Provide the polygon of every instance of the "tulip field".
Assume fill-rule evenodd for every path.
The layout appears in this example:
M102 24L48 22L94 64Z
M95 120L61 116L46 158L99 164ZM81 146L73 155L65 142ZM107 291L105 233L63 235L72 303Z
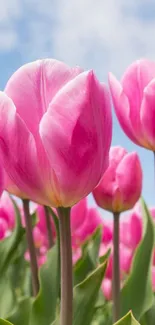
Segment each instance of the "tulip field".
M130 65L119 82L113 74L109 73L108 86L98 80L93 70L85 71L79 67L72 68L60 61L53 59L44 59L25 64L18 69L7 82L4 91L0 91L0 325L155 325L155 208L148 206L142 196L143 182L143 172L140 159L135 151L129 152L118 144L112 147L113 114L115 114L124 133L133 143L155 154L155 63L146 59L138 60ZM93 196L95 205L91 206L88 199L89 193Z

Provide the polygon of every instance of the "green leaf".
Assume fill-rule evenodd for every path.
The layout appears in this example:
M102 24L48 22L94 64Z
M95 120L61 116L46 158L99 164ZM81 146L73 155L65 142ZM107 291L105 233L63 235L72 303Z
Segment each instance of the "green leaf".
M13 325L13 324L3 319L0 319L0 325Z
M9 267L10 263L14 257L18 247L22 239L25 232L21 224L21 219L19 210L15 202L13 201L14 206L16 213L16 225L15 229L11 235L7 238L4 240L0 242L0 279L6 271L7 268Z
M30 325L46 325L51 324L51 322L55 319L56 315L56 311L57 303L59 295L60 283L60 269L59 260L60 262L59 253L59 246L57 242L56 245L49 250L47 258L47 262L40 268L40 272L39 276L40 280L40 290L36 298L33 303L31 316L30 321Z
M108 250L104 255L99 257L99 261L101 265L103 263L107 260L108 260L111 252L111 249L108 249Z
M12 284L10 280L7 275L3 275L0 280L0 317L5 318L10 314L16 305L16 298L15 293L13 289Z
M18 304L16 308L13 312L7 319L15 325L28 325L29 323L30 314L31 310L32 302L32 298L27 297L22 299L21 299Z
M154 246L154 226L152 218L150 215L146 205L142 199L143 215L145 225L143 238L141 242L136 251L133 262L132 269L131 273L126 282L122 290L121 295L121 316L125 315L129 310L132 310L133 314L139 320L146 311L152 306L153 300L153 296L151 278L151 264L152 254Z
M98 258L99 250L101 239L101 229L99 226L90 238L83 244L82 249L82 255L80 259L78 260L74 266L73 270L74 280L74 285L76 285L84 280L89 273L93 271L96 267L98 263Z
M93 318L94 311L94 307L97 299L100 288L104 275L106 269L107 263L105 263L101 265L95 270L81 283L75 287L74 288L74 310L73 321L73 325L78 325L80 324L89 325Z
M151 325L155 325L155 296L154 299L152 307L143 315L142 320L140 320L142 324Z
M101 240L102 232L102 228L99 226L94 232L86 241L83 246L83 252L89 252L89 254L93 263L96 265L98 261L99 252Z
M140 325L134 317L130 311L129 313L122 318L122 319L115 323L115 325Z

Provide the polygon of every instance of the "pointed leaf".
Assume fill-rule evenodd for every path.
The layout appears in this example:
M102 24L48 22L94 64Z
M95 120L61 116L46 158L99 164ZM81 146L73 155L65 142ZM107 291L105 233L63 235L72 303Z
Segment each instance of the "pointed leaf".
M113 325L140 325L136 319L134 317L130 311L127 315L126 315L120 320Z
M106 269L107 263L105 263L101 265L94 271L81 283L74 288L74 308L73 325L77 325L82 324L89 325L92 320L94 312L94 308L98 295L100 288L104 275Z
M12 314L8 317L8 321L12 322L15 325L28 325L29 323L30 314L31 310L32 302L32 298L27 297L22 299L21 299L18 304L16 308Z
M40 272L40 290L37 297L36 298L33 303L32 310L32 312L30 320L30 325L45 325L52 324L50 323L55 320L56 314L57 301L59 296L60 280L60 273L59 275L60 270L59 261L60 261L59 254L59 246L57 242L56 245L53 247L51 249L48 253L47 262L41 267Z
M7 275L3 275L0 280L0 317L5 318L10 314L16 305L16 298L15 293L13 289L12 284L10 280Z
M84 280L89 273L93 271L96 267L98 263L99 247L100 247L101 237L101 229L100 227L96 229L96 230L93 234L93 235L89 237L82 247L82 255L80 259L76 262L73 269L74 275L74 285L76 285Z
M11 235L7 238L0 242L0 278L4 274L14 256L19 245L22 239L25 232L21 224L21 218L19 210L15 202L13 201L16 213L16 225L15 229Z
M131 273L126 282L122 290L121 295L121 316L125 315L129 310L132 310L133 314L139 320L146 311L152 306L153 300L153 296L151 280L151 266L152 254L154 246L154 226L152 218L150 215L146 205L142 199L143 215L145 225L144 234L143 238L135 254L133 262L132 269Z
M98 262L99 251L100 247L102 232L102 228L99 226L94 232L87 240L84 244L83 247L83 252L88 251L94 265Z
M15 325L3 319L0 319L0 325Z

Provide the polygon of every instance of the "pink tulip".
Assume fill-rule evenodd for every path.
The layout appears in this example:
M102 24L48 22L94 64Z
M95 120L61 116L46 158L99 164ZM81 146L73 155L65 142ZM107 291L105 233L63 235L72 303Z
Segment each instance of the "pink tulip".
M151 150L155 151L155 62L150 61L142 59L144 60L139 60L130 65L126 71L120 83L111 73L109 76L109 83L115 110L118 119L122 128L128 137L136 144Z
M83 198L85 199L80 200L77 204L72 207L71 212L71 226L72 234L78 230L83 224L85 221L87 217L88 209L87 202L87 198Z
M131 249L120 243L119 249L120 251L120 276L122 280L124 278L124 274L128 274L130 271L132 261L133 253ZM111 244L107 245L101 244L99 254L99 256L101 256L105 255L109 248L110 249L111 249L110 257L109 258L107 267L105 275L106 277L107 278L112 280L112 276L113 258L113 245L111 241Z
M142 220L140 216L133 210L129 216L124 216L124 220L120 222L120 239L121 243L134 250L137 246L141 240L142 236Z
M109 166L103 176L101 181L97 187L93 190L93 194L97 204L102 208L114 212L121 212L132 208L140 196L142 188L142 171L140 162L137 153L127 153L127 151L121 147L112 147L110 150L110 159Z
M2 168L1 167L0 165L0 197L4 189L4 173Z
M15 210L11 199L7 192L3 192L3 193L0 199L0 219L3 219L7 225L8 229L8 231L12 231L15 225Z
M106 278L105 277L102 283L102 289L104 296L106 299L106 300L110 301L108 300L112 300L112 281L110 279Z
M108 243L112 242L113 236L113 223L111 222L105 222L105 219L103 222L103 229L102 242L106 244L110 244Z
M73 264L75 264L80 258L82 254L81 251L80 247L75 250L73 250L72 259Z
M112 125L109 95L105 86L98 81L92 71L83 72L78 68L70 68L63 63L52 59L40 60L25 65L15 72L9 80L5 89L5 93L0 92L0 151L8 178L7 190L24 198L29 198L38 203L48 205L55 207L62 206L67 207L73 205L88 194L99 182L104 172L108 165L108 157L111 140Z
M100 225L103 230L103 221L99 213L96 208L89 208L87 212L87 219L86 217L83 223L76 233L76 237L78 238L80 244L80 242L84 242L89 236L93 234L93 233Z
M155 293L155 266L153 266L151 271L152 273L152 284L153 290Z
M5 219L2 218L0 214L0 240L2 240L6 238L10 233L10 231L8 225L8 224Z

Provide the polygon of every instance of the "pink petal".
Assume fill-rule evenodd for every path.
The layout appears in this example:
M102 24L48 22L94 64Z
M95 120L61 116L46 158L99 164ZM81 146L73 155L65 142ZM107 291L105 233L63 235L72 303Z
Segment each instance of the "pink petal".
M80 200L77 204L72 207L71 212L71 229L73 233L80 228L85 221L85 220L87 216L87 198L83 198L85 199Z
M139 243L142 237L142 221L135 211L134 211L128 216L128 220L126 221L122 221L120 225L120 239L121 243L132 249L135 249ZM125 215L124 218L126 217Z
M155 150L155 79L153 79L147 86L144 90L144 94L141 107L141 113L140 118L141 116L141 121L143 129L143 131L146 141L147 144L148 142L148 148L152 150Z
M0 167L0 197L4 189L4 172L1 166Z
M122 211L124 210L131 209L135 204L138 200L141 194L142 188L142 171L140 162L137 154L135 153L130 153L125 156L120 163L116 171L116 179L118 186L119 190L120 189L123 200L123 204L124 206Z
M111 139L111 121L110 104L107 98L107 93L103 87L98 82L91 71L87 73L83 73L70 82L59 91L51 103L47 112L42 119L40 125L40 134L46 151L55 175L55 190L59 199L59 205L64 206L69 206L73 205L78 201L90 193L94 187L98 184L108 163L108 158L109 146Z
M0 202L0 217L1 217L6 220L6 221L8 225L9 229L13 229L15 225L15 210L11 199L8 193L4 191L1 197Z
M8 223L3 218L2 219L0 215L0 240L4 239L7 235L7 233L9 230Z
M78 230L77 235L80 239L81 241L85 241L89 235L90 236L100 225L103 229L103 221L97 209L95 208L89 208L87 212L87 218L86 216L85 220L82 225Z
M123 90L128 99L130 107L130 120L135 134L140 141L140 143L143 138L143 130L141 125L140 114L141 106L143 95L143 91L144 89L151 80L151 79L155 77L155 63L147 60L139 60L130 65L129 67L126 71L123 77L121 82Z
M127 153L125 149L121 147L115 146L117 147L111 147L110 150L110 155L109 166L105 173L104 174L101 181L97 187L93 190L93 194L96 201L99 206L110 211L112 211L117 208L116 207L121 199L118 185L116 181L116 170L119 164L122 159L126 154Z
M51 101L56 94L68 81L72 79L80 73L81 69L77 67L72 69L62 62L58 61L54 59L46 59L44 60L38 60L31 63L26 64L19 69L12 75L7 84L5 90L6 94L11 98L15 106L16 106L17 112L26 125L29 130L34 136L38 133L39 129L39 123L43 115L46 111Z
M103 293L107 301L108 300L112 300L112 281L110 279L106 278L105 277L102 283L102 287Z
M152 270L152 282L153 290L155 293L155 268L153 265Z
M35 143L34 139L32 135L28 130L26 126L19 116L16 112L15 106L10 98L5 94L1 92L0 95L0 117L1 115L0 124L0 150L5 170L12 182L12 184L15 184L15 188L19 188L21 197L31 197L35 201L37 197L38 201L43 195L42 190L43 186L40 173L38 167L38 161Z
M139 142L132 126L132 124L130 118L130 106L129 101L126 95L123 90L121 83L119 83L115 77L110 72L109 77L109 85L112 97L116 115L123 130L126 134L134 143L139 144Z

